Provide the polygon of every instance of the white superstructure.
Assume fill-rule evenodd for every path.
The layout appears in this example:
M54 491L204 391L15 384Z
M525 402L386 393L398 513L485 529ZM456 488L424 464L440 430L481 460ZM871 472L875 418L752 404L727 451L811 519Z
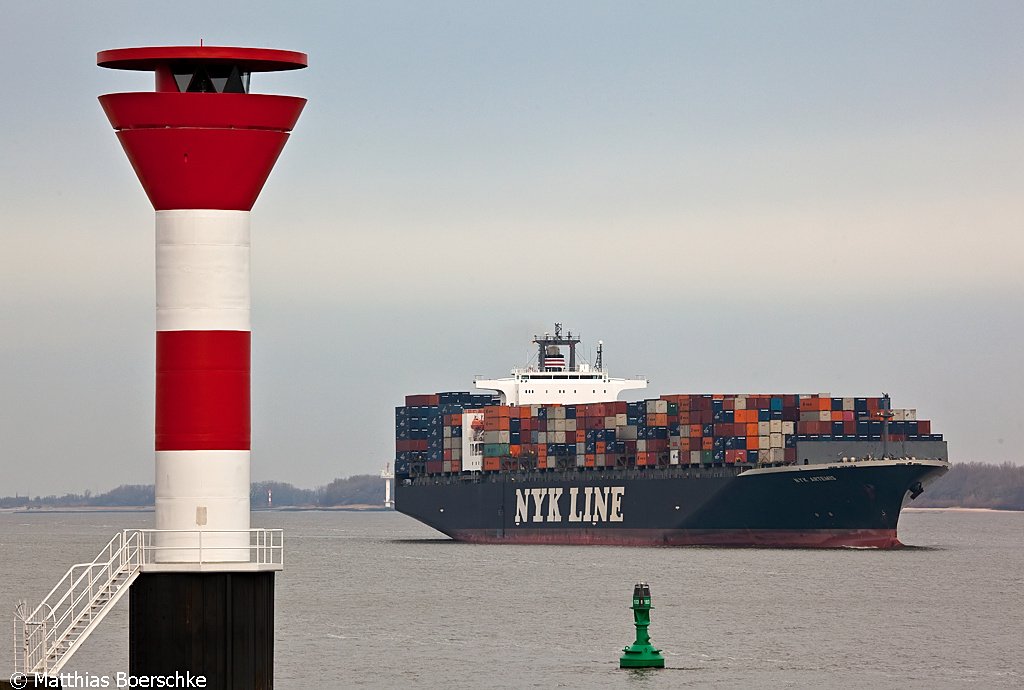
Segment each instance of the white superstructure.
M538 346L537 365L512 369L511 377L494 379L476 378L473 383L477 388L498 391L503 405L557 404L582 404L615 401L623 391L645 389L649 383L646 378L623 379L610 377L603 367L603 344L599 341L597 359L593 367L586 363L577 363L575 349L580 340L570 332L563 335L560 324L555 323L555 335L535 336L533 342ZM569 346L568 362L561 350L561 346Z

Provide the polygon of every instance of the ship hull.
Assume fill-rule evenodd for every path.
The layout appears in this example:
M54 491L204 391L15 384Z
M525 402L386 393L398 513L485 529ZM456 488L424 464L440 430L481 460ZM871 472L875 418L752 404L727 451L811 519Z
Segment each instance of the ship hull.
M629 470L501 473L418 478L400 482L396 488L396 509L421 521L456 540L477 543L816 548L864 547L889 548L901 546L896 534L899 514L907 498L949 469L942 460L886 461L749 469L737 467L678 467Z

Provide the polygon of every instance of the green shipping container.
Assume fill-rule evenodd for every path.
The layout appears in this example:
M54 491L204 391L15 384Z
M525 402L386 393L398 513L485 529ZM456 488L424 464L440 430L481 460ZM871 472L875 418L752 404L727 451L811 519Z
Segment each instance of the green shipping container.
M504 457L509 455L509 444L505 443L492 443L484 445L484 456L493 457Z

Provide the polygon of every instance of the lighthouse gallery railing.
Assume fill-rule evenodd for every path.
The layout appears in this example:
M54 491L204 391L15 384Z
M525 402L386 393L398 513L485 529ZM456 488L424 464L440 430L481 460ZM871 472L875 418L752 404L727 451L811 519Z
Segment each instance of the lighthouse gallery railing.
M15 612L15 671L28 674L56 674L128 589L140 572L168 570L280 570L283 566L283 531L279 529L257 529L225 531L128 529L115 534L92 562L73 565L36 608L28 614L25 601L19 602ZM189 562L162 563L161 553L170 549L181 554L181 546L162 546L158 544L162 535L188 538L193 559ZM223 563L211 559L207 555L221 556L224 550L222 536L241 535L247 533L249 546L231 549L248 555ZM217 545L204 545L204 533L208 542L213 541Z

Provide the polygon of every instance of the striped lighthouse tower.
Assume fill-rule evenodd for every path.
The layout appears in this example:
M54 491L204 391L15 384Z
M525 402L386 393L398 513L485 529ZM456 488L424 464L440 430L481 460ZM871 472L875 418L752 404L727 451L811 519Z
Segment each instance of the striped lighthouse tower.
M155 561L167 567L146 570L131 588L130 671L137 676L187 671L207 674L208 687L264 688L272 685L274 570L250 563L250 212L306 102L303 98L248 93L252 73L305 68L308 59L302 53L266 49L195 46L118 49L97 54L100 67L155 72L155 91L109 94L99 100L156 212L156 278Z

